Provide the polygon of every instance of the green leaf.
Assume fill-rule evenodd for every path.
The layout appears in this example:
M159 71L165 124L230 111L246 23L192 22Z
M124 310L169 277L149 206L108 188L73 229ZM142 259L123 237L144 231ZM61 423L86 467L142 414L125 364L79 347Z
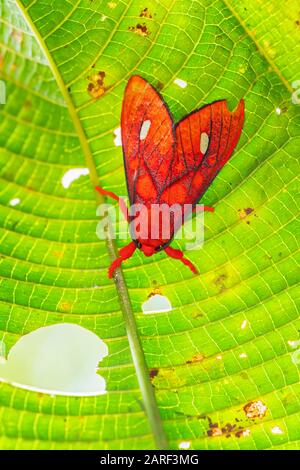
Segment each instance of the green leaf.
M147 3L141 1L41 0L6 1L1 3L0 71L7 88L7 103L0 107L0 148L1 253L0 327L8 351L22 336L44 326L62 322L76 323L96 333L107 344L109 355L100 363L99 372L107 381L107 394L95 397L55 397L0 383L0 448L63 448L132 449L163 447L164 439L152 390L152 384L170 448L187 447L198 449L275 449L300 447L299 367L296 352L300 324L298 312L299 166L298 153L300 137L299 105L292 103L293 83L299 80L299 9L296 1L290 1L288 11L282 2L250 0L246 6L237 0L215 1L164 0ZM125 263L116 284L107 279L107 267L115 251L114 243L99 240L96 235L96 201L93 186L97 182L120 195L126 194L121 147L116 147L114 130L119 127L122 98L127 79L137 72L161 91L176 121L194 109L214 100L228 98L231 108L244 96L246 107L246 118L242 136L234 155L206 193L202 203L214 205L216 212L205 216L205 243L202 250L186 253L202 274L195 276L177 262L161 254L148 259L137 253ZM141 305L155 292L169 298L173 310L144 315ZM84 175L65 189L61 179L68 169L89 167L91 179ZM98 72L105 72L103 87L96 82ZM175 78L188 82L184 89L174 83ZM9 204L15 198L21 200L15 207Z

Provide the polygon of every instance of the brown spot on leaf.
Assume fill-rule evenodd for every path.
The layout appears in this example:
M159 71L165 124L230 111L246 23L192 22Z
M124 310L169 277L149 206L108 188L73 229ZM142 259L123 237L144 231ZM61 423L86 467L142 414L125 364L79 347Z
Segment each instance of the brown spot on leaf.
M258 401L252 401L246 404L243 409L247 417L247 418L251 419L262 418L266 415L267 407L261 400L256 400Z
M72 308L72 303L67 301L63 301L58 304L58 310L61 311L66 312L70 312Z
M159 91L160 91L164 88L164 84L160 81L158 81L156 85L156 89Z
M203 317L204 316L202 312L194 312L192 315L192 317L196 319L199 318Z
M97 99L101 97L105 92L107 89L104 84L104 80L106 75L104 71L100 71L98 72L93 75L86 78L89 80L89 85L88 83L87 90L88 92L92 98Z
M254 209L252 208L246 208L245 211L246 215L247 215L253 212Z
M245 437L246 436L250 434L250 430L246 430L241 426L237 426L237 424L226 423L226 424L222 426L217 423L213 423L211 419L207 417L209 425L209 430L207 431L207 435L211 437L221 436L225 436L227 438L231 437L232 434L239 438L243 436Z
M154 287L150 293L149 292L148 299L149 299L155 295L162 295L161 291L159 287Z
M151 370L150 368L149 375L151 380L152 380L158 375L159 371L159 369L157 368L152 368Z
M53 256L55 256L57 258L62 258L64 256L64 252L60 250L53 250L52 252Z
M251 433L250 429L245 429L243 428L239 430L235 433L235 435L237 438L246 437L250 435Z
M195 355L191 358L192 359L186 361L186 364L191 364L203 361L203 359L206 357L200 353L199 353Z
M11 37L19 44L21 44L23 40L23 33L21 31L17 30L13 30L11 34Z
M141 12L139 16L142 17L144 17L150 19L152 18L152 15L147 7L145 8L141 11Z
M225 282L228 277L228 275L224 273L222 274L221 274L213 281L216 286L219 287L219 291L220 293L227 289L226 288Z
M238 209L240 219L244 219L246 217L254 211L254 209L250 207L243 209Z
M130 26L128 29L128 30L137 34L145 37L150 35L150 32L147 27L145 23L140 24L139 22L136 26Z
M222 430L218 427L217 422L210 427L212 428L207 431L207 435L211 437L221 436L222 434Z

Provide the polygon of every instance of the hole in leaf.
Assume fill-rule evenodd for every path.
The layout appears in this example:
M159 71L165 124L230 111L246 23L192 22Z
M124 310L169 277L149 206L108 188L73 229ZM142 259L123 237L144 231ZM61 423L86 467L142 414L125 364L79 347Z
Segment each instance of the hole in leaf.
M186 449L186 450L190 448L191 442L187 441L184 441L180 442L178 446L180 450L181 449Z
M87 168L75 168L68 170L63 176L61 181L64 188L69 188L69 187L73 181L77 180L80 176L84 176L89 174L89 169Z
M9 202L9 205L12 206L16 206L21 202L20 198L13 198L15 199L11 199Z
M0 380L7 382L19 387L53 395L74 395L82 396L99 395L105 393L106 385L105 379L96 373L99 361L108 355L108 349L105 343L96 335L90 331L80 326L67 323L63 323L40 328L22 337L12 348L9 353L6 361L0 362Z
M186 88L187 86L187 82L181 79L178 78L174 80L174 83L178 85L178 86L182 88Z
M172 310L172 306L168 298L162 295L156 294L151 296L148 300L143 303L142 306L143 313L147 314L152 313L166 312Z
M121 133L121 129L120 127L114 130L115 139L114 137L114 142L115 146L122 146Z
M271 430L272 433L278 435L283 434L283 433L282 429L278 426L274 426Z

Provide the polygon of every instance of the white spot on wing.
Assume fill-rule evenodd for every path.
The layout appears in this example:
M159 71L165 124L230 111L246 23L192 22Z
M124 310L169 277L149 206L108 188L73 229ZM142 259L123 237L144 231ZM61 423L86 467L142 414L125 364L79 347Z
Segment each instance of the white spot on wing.
M200 150L202 154L205 154L208 148L209 142L209 138L207 133L203 132L200 137Z
M116 129L115 128L114 133L115 137L114 142L115 146L122 146L121 133L121 129L120 127Z
M181 79L178 79L178 78L174 80L174 83L178 85L179 87L184 88L187 86L187 82Z
M21 201L20 198L15 198L11 200L10 199L9 204L10 206L14 206L18 205Z
M141 127L140 134L140 140L144 140L147 136L151 125L151 121L149 120L145 120L147 121L144 121Z
M61 181L64 188L68 188L71 184L71 183L77 179L81 176L88 175L89 173L89 169L87 168L75 168L68 170L63 176Z

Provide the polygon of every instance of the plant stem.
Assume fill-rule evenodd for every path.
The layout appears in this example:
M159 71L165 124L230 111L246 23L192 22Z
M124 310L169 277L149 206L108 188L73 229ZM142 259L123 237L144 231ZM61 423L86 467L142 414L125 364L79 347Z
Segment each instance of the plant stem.
M144 406L154 438L157 449L168 449L168 444L162 423L154 392L139 335L127 287L122 270L119 267L115 272L114 278L124 319L132 357L138 381L141 391ZM93 188L99 184L99 180L93 156L84 130L73 102L55 62L44 40L37 29L28 12L20 0L16 1L25 19L35 36L47 60L67 105L70 115L79 138L89 172ZM108 250L111 260L116 259L118 253L116 245L111 235L111 231L109 229L106 241ZM104 199L102 195L95 191L97 205L103 203Z

